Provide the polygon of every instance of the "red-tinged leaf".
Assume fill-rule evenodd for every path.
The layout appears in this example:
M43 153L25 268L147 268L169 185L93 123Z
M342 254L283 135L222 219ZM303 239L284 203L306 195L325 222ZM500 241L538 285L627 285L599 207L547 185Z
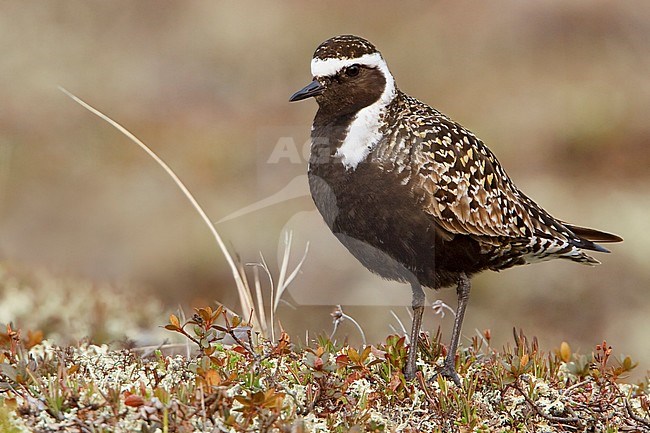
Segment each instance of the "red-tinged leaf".
M248 406L250 405L250 401L247 397L243 396L234 396L234 400L238 402L244 406Z
M266 393L263 391L258 391L252 394L252 401L256 406L260 406L265 402L266 398ZM275 391L271 389L270 392L271 392Z
M377 358L382 359L386 357L387 353L386 351L379 349L373 346L369 346L371 347L371 353Z
M388 385L388 388L392 390L391 391L395 392L395 390L399 387L401 383L400 374L399 372L394 372Z
M487 342L489 343L491 339L491 330L489 329L485 329L483 333L483 335Z
M170 314L169 319L169 323L177 328L180 328L180 322L177 316L173 314Z
M212 365L220 367L222 367L226 365L226 358L223 358L215 356L209 356L210 362L211 360Z
M343 354L336 356L336 364L340 367L344 367L349 364L349 360L350 362L348 355Z
M290 338L287 333L283 331L277 344L273 349L272 354L277 355L281 355L286 354L290 352Z
M204 322L208 322L211 316L211 311L207 311L209 310L205 308L199 308L198 311L199 316L200 316L203 321Z
M276 392L273 388L264 393L264 400L261 405L263 407L272 409L281 410L283 401L286 394L280 392Z
M363 377L360 371L354 371L346 377L344 382L346 385L346 386L358 380Z
M284 331L282 331L281 334L279 341L279 342L283 342L287 344L290 344L291 340L289 334Z
M232 348L232 350L240 354L244 354L243 355L247 354L247 351L244 347L240 346L236 346Z
M322 370L324 363L324 362L320 357L316 357L314 360L314 369L317 370Z
M204 379L207 385L210 386L217 386L222 383L222 378L216 370L211 369L207 371L206 371L204 375Z
M143 405L144 405L145 401L144 400L141 396L133 394L130 394L125 398L124 403L126 406L135 407L139 407Z

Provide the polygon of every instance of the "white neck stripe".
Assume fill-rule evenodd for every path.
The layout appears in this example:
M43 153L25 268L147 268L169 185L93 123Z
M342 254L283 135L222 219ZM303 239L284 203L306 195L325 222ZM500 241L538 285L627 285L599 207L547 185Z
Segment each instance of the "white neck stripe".
M311 71L313 77L333 76L346 67L356 64L379 68L381 64L386 65L380 54L378 52L370 54L366 54L357 58L346 58L342 59L334 58L323 59L313 58L311 64Z

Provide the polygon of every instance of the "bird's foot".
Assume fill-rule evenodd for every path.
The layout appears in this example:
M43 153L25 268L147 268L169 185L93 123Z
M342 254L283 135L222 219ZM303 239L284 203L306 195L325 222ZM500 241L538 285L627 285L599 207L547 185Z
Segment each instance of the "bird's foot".
M415 378L417 371L417 341L418 337L416 333L412 333L412 340L410 341L415 341L415 343L410 345L408 349L406 363L403 369L403 373L406 380L409 381L413 380ZM419 323L418 325L419 329Z
M416 374L417 370L416 366L409 363L407 363L403 370L404 378L405 376L406 381L410 381L414 379Z
M445 361L443 367L437 373L448 379L451 379L458 387L462 387L462 383L460 378L455 369L453 362Z

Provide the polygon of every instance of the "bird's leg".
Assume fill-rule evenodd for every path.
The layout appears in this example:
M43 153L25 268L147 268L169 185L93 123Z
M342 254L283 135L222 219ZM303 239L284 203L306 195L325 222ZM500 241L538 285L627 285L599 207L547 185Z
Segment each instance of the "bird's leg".
M451 340L447 355L445 359L443 369L439 372L444 376L453 380L456 385L460 387L461 383L460 379L455 369L455 356L460 336L464 316L469 296L471 285L470 279L465 273L461 273L459 277L457 289L458 305L454 322Z
M406 380L412 380L415 376L418 345L418 341L424 309L425 295L418 281L416 280L411 282L412 292L412 299L413 319L410 337L410 344L407 356L407 362L404 368L404 375Z

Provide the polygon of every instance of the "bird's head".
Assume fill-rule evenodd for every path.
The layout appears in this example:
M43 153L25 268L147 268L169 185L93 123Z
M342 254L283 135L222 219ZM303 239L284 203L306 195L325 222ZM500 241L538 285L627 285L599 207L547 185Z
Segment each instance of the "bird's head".
M325 41L316 49L311 64L312 82L291 96L290 101L292 102L314 97L319 105L319 109L329 115L341 116L355 113L362 109L375 103L385 106L393 99L396 93L395 82L383 58L374 45L362 38L350 35L343 35L334 37Z

